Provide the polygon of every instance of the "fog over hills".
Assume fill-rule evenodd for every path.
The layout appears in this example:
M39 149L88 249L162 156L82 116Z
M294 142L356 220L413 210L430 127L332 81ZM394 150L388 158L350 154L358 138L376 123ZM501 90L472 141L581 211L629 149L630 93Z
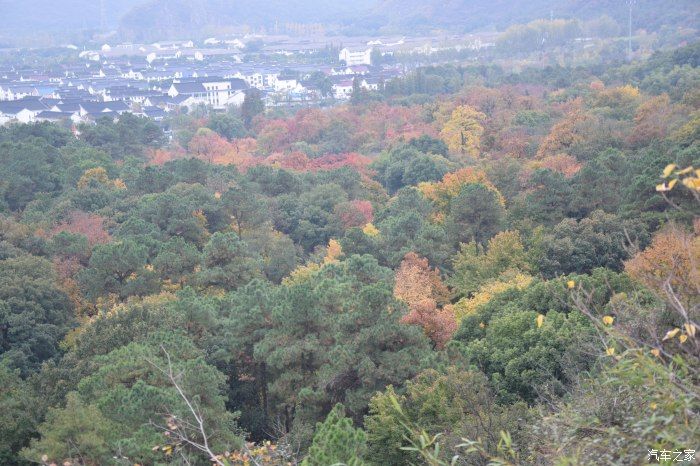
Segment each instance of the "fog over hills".
M138 5L143 3L143 0L104 0L104 17L100 11L100 1L72 0L0 0L0 30L5 31L29 32L33 29L48 30L61 32L79 28L85 29L92 28L99 28L104 18L104 27L116 27L121 17Z
M374 8L373 13L379 22L399 28L408 29L434 28L439 27L467 32L475 29L494 28L501 30L514 23L524 23L535 19L548 17L588 19L608 15L622 24L626 24L628 15L628 6L625 0L446 0L439 1L409 0L383 0ZM700 2L693 0L636 0L634 7L634 20L637 28L657 29L665 24L670 25L697 26L700 15Z
M188 29L197 34L230 26L273 27L276 23L283 24L288 22L303 23L351 23L358 20L375 6L375 0L358 0L354 2L331 2L320 0L271 0L267 1L245 0L228 1L224 0L151 0L134 8L123 17L120 23L120 31L127 37L135 39L156 36L173 36L184 29Z
M195 37L237 26L266 27L287 23L321 23L335 26L349 33L385 31L407 33L443 29L458 32L492 29L503 30L509 25L547 17L588 19L608 15L622 25L626 24L628 11L626 0L361 0L351 2L312 0L228 0L109 0L97 1L75 0L0 0L0 31L6 35L10 32L29 35L33 32L64 32L88 29L117 30L126 40L142 40L188 36ZM634 9L635 27L655 30L663 26L696 26L700 20L700 3L696 0L637 0Z

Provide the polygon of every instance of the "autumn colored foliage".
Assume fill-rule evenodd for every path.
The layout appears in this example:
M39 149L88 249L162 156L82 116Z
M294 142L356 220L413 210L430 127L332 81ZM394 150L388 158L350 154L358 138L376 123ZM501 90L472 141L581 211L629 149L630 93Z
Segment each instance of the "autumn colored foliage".
M527 165L527 169L532 170L542 168L563 174L567 178L571 178L581 169L582 165L575 157L564 153L547 156L541 159L537 159L530 161Z
M502 205L505 204L505 200L498 190L489 179L484 171L473 167L465 167L454 172L446 174L440 182L432 183L420 183L419 188L423 195L427 198L434 202L439 209L444 210L448 205L450 200L458 195L463 186L470 184L480 184L497 194L497 196Z
M81 125L73 131L51 122L0 125L0 406L0 464L249 464L318 466L492 464L639 464L648 448L692 448L700 430L697 370L700 365L700 161L699 44L643 58L654 46L687 40L697 30L635 31L633 61L624 61L617 12L609 17L538 21L507 31L508 47L517 48L519 37L538 45L509 62L501 39L493 49L441 49L419 59L449 61L448 65L414 66L418 53L371 54L383 81L377 90L361 89L358 78L348 101L325 96L316 109L314 100L282 101L279 93L247 90L243 108L210 108L202 105L170 111L161 124L126 113ZM293 56L274 59L311 88L329 89L337 78L330 69L307 75ZM336 60L335 45L303 56L304 62ZM244 60L266 55L272 47L245 47ZM604 27L607 39L579 40ZM549 34L564 28L568 39Z
M474 157L478 156L480 152L481 142L481 137L484 131L483 123L486 118L484 114L472 107L464 105L454 109L450 118L442 129L440 134L444 141L453 152Z
M697 304L700 293L700 236L684 231L681 227L672 225L667 227L655 235L650 246L625 263L625 269L628 274L665 297L672 293L676 293L684 299L686 305Z
M97 214L80 211L73 211L67 215L66 219L54 227L50 232L51 237L61 232L65 232L82 235L86 237L90 246L94 246L98 244L103 244L111 241L111 237L104 226L105 219Z
M473 296L463 298L455 304L448 306L450 310L458 321L461 321L464 317L474 313L479 307L484 305L491 301L497 295L511 289L521 290L527 287L533 280L531 276L520 273L510 273L496 280L483 284Z
M404 323L419 325L423 328L426 334L438 347L442 347L450 338L457 328L456 321L453 314L449 308L444 306L449 301L449 291L442 281L438 270L430 268L428 260L412 252L406 255L396 273L394 291L394 296L408 304L409 313L401 319Z
M544 139L541 143L537 152L537 157L542 159L551 156L568 152L571 146L581 143L584 139L581 129L581 125L586 121L588 117L581 109L579 105L574 105L574 108L559 122L552 127L549 134Z
M364 200L355 200L339 204L335 207L335 210L342 223L345 228L358 227L363 227L367 224L372 222L373 218L373 208L371 202Z

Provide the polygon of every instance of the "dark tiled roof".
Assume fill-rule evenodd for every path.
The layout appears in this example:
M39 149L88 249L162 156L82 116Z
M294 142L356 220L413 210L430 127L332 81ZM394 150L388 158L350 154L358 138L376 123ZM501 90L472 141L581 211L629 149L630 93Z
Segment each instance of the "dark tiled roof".
M85 112L89 114L101 113L110 112L124 112L129 110L128 106L125 102L121 101L113 101L109 102L81 102L80 105Z
M231 90L244 90L248 88L248 85L246 81L242 79L238 78L232 78L228 80L231 82Z
M98 120L102 118L106 118L115 119L119 117L119 114L115 112L108 111L106 112L89 113L85 116L93 120Z
M171 100L170 96L166 95L156 95L152 96L148 96L148 100L152 103L156 104L157 103L166 103Z
M72 112L62 112L48 111L44 111L37 114L35 118L42 120L42 119L49 120L56 120L69 119L75 114Z
M182 83L174 83L173 85L178 93L179 94L189 94L200 93L207 92L203 85L199 82L184 82Z
M147 116L151 118L156 118L163 117L167 116L164 110L158 107L144 107L143 109L143 113Z
M189 98L189 96L185 95L178 95L170 100L168 103L171 103L177 105L181 104L183 102Z
M80 110L80 103L76 102L70 102L66 103L60 103L55 106L61 111L64 112L76 112Z
M47 106L37 99L19 99L21 100L7 101L0 101L0 113L11 114L15 114L19 112L24 109L35 111L48 110Z

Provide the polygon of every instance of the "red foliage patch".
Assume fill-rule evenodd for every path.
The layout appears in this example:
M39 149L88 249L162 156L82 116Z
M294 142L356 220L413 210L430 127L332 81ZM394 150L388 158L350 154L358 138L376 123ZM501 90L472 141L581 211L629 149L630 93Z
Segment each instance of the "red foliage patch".
M111 237L104 227L104 218L94 213L88 213L81 211L73 211L68 215L67 219L60 223L50 231L49 236L51 237L61 232L66 232L83 235L87 237L90 247L100 244L111 242Z

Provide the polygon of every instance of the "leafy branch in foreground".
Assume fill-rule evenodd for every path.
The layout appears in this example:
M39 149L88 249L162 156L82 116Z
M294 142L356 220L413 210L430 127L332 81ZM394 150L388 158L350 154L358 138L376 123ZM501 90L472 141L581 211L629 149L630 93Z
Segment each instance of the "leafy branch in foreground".
M455 454L450 460L443 459L442 447L440 443L441 433L432 435L408 419L403 410L397 398L391 393L389 398L393 408L400 419L400 423L405 430L403 437L407 445L400 448L402 450L415 453L427 466L455 466L465 460L465 455L476 454L484 461L487 466L516 466L521 464L519 454L515 449L510 434L504 431L500 431L500 439L497 445L497 455L490 454L484 446L481 439L473 440L462 438L462 443L458 444L456 448L462 450L461 454Z

